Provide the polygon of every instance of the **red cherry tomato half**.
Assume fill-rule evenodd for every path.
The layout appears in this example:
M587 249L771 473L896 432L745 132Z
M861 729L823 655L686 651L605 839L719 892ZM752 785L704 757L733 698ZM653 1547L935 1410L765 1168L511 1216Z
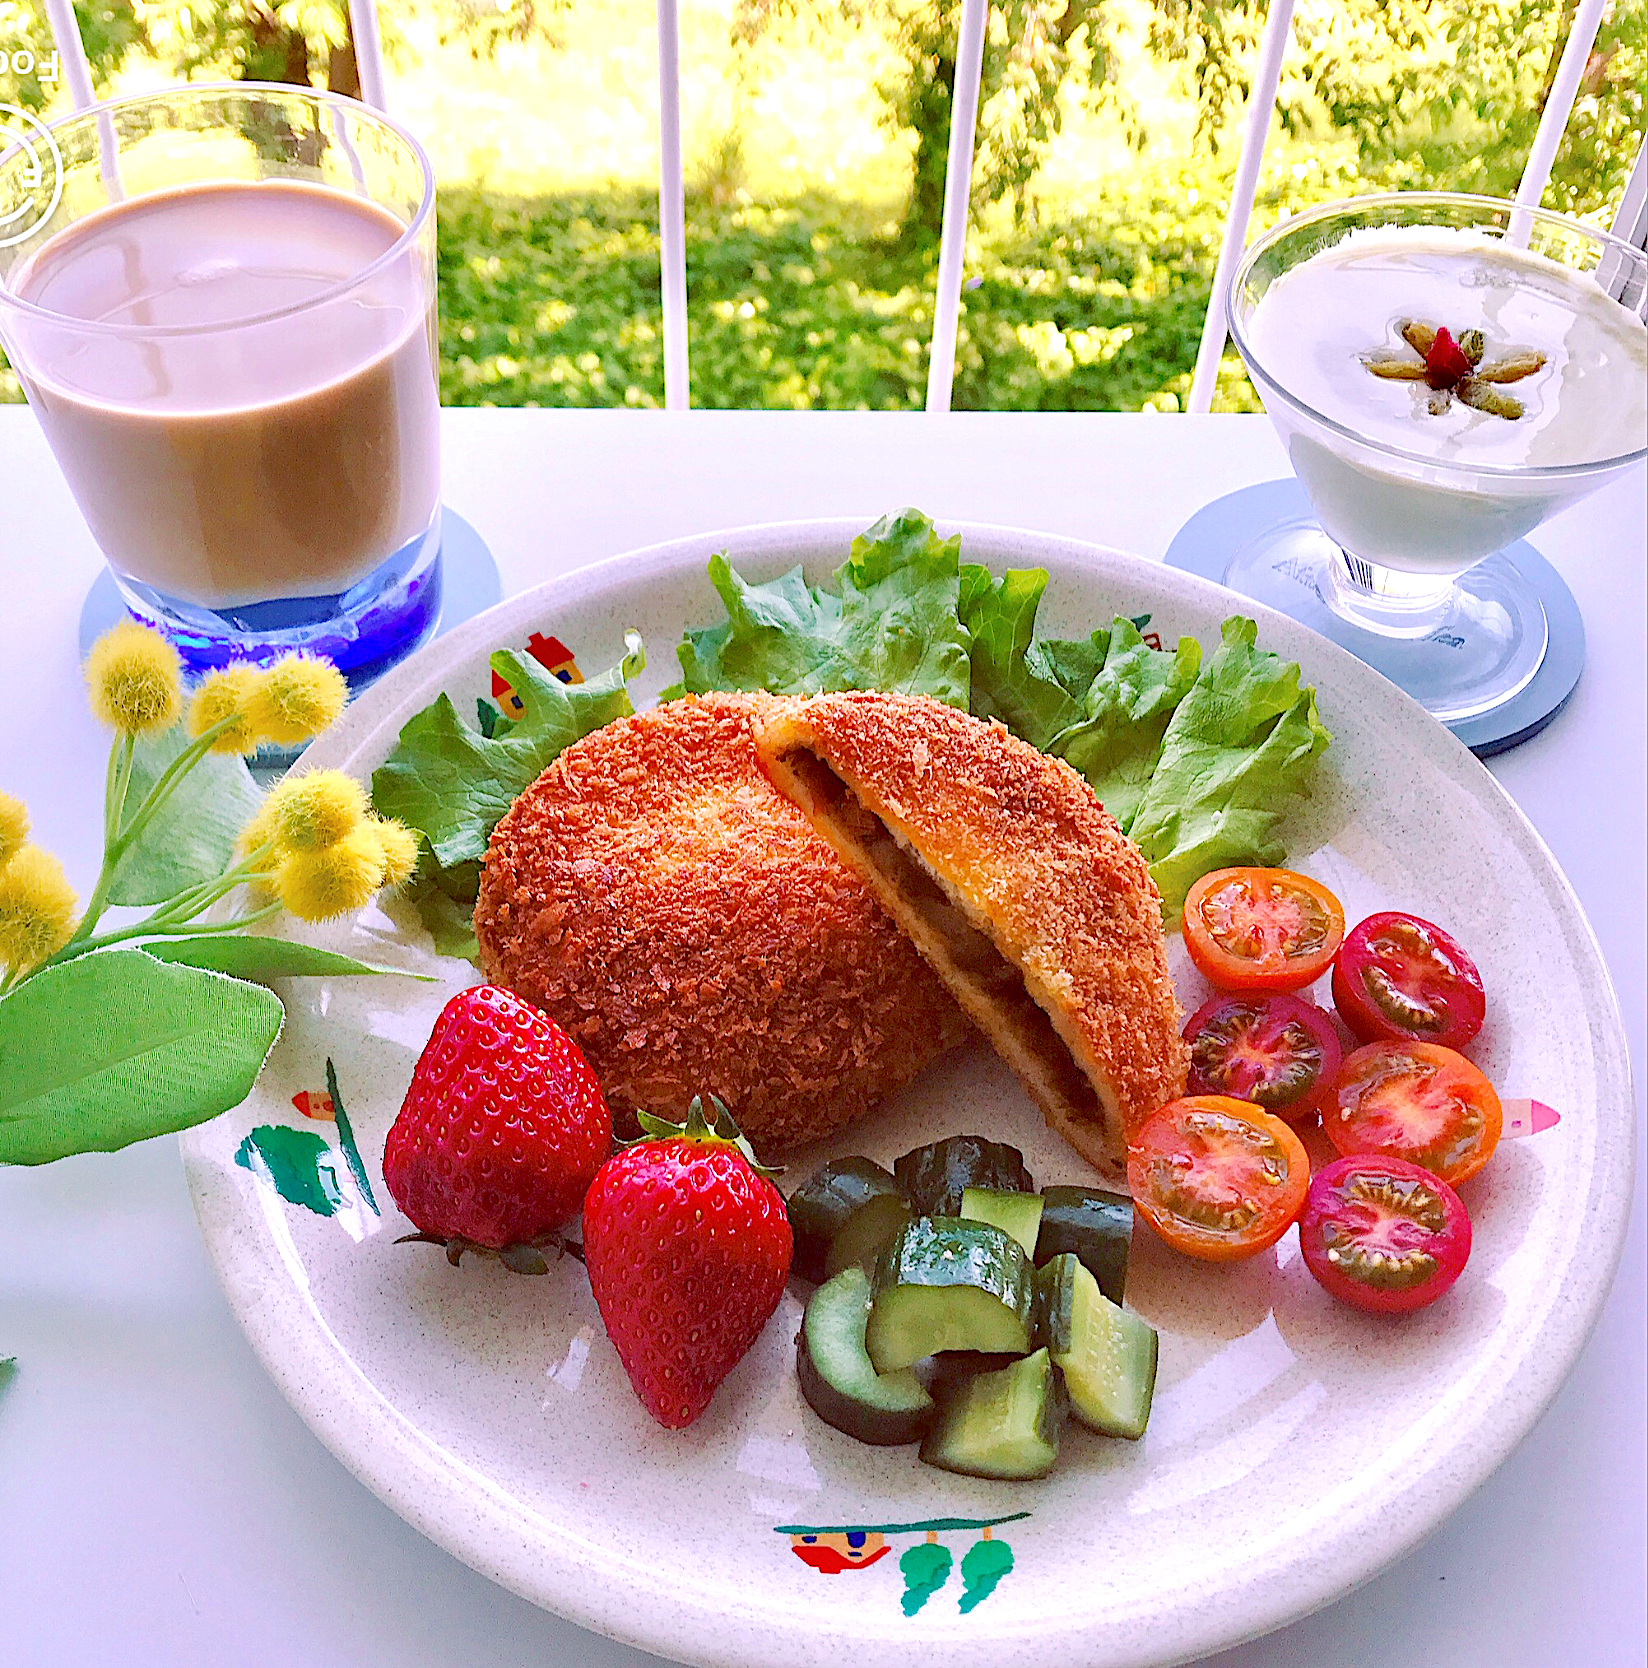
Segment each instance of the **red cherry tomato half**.
M1299 1221L1300 1244L1308 1269L1334 1298L1372 1312L1407 1313L1431 1304L1454 1284L1468 1259L1472 1236L1469 1215L1454 1189L1428 1171L1404 1160L1380 1155L1358 1155L1337 1159L1313 1176Z
M1414 1162L1454 1186L1478 1171L1493 1153L1503 1129L1500 1100L1485 1075L1461 1054L1441 1046L1404 1040L1372 1043L1345 1057L1332 1097L1322 1110L1322 1128L1341 1155L1377 1153Z
M1286 869L1232 868L1206 874L1192 886L1185 903L1183 917L1186 946L1194 964L1210 982L1224 990L1291 991L1309 984L1328 968L1344 936L1344 915L1338 900L1323 885Z
M1457 1049L1469 1042L1481 1029L1485 1012L1484 988L1477 968L1459 944L1443 929L1421 918L1400 912L1382 912L1369 917L1348 933L1335 959L1332 987L1334 1005L1349 1028L1363 1041L1410 1038Z
M1226 1095L1255 1103L1267 1111L1291 1121L1310 1120L1331 1093L1341 1065L1342 1048L1325 1012L1311 1004L1287 993L1216 996L1191 1015L1182 1033L1190 1049L1189 1094Z
M1298 1215L1308 1187L1309 1161L1300 1139L1286 1123L1253 1104L1225 1096L1186 1096L1157 1109L1135 1133L1129 1146L1128 1181L1136 1207L1162 1239L1180 1251L1205 1260L1228 1261L1252 1255L1274 1244Z

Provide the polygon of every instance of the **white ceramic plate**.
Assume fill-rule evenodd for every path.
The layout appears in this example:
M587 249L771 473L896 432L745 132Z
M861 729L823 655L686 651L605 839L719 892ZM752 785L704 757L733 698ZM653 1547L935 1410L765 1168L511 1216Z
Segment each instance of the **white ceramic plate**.
M1624 1038L1600 951L1561 872L1519 812L1466 750L1381 677L1302 628L1261 610L1261 642L1301 662L1335 738L1312 802L1290 821L1290 859L1337 891L1350 919L1398 906L1445 923L1478 960L1490 997L1489 1022L1471 1052L1506 1096L1534 1098L1562 1114L1558 1126L1506 1143L1464 1192L1475 1222L1475 1253L1456 1289L1431 1309L1396 1323L1333 1305L1305 1269L1292 1233L1273 1252L1231 1267L1191 1264L1138 1234L1128 1300L1161 1331L1160 1373L1148 1435L1134 1445L1071 1428L1053 1477L1035 1485L974 1482L921 1467L910 1449L868 1449L823 1426L802 1403L793 1373L794 1292L693 1429L666 1434L633 1397L575 1262L533 1279L392 1242L405 1229L381 1181L381 1147L438 1008L474 972L434 956L412 918L371 915L348 940L354 950L440 975L440 983L366 979L289 983L287 1029L253 1096L182 1143L202 1229L232 1306L274 1380L319 1436L366 1484L432 1539L492 1579L578 1622L674 1659L740 1665L1055 1662L1135 1666L1180 1661L1274 1628L1343 1594L1413 1546L1499 1464L1552 1398L1593 1324L1621 1253L1634 1153ZM631 625L645 633L652 659L637 704L671 682L680 629L720 617L703 565L717 548L758 579L802 559L815 579L838 565L859 522L756 528L680 541L581 571L494 609L436 642L361 700L310 759L368 776L409 716L445 688L466 712L489 687L486 654L540 632L558 637L590 672L612 664ZM1089 545L996 529L962 528L967 559L1051 571L1043 627L1073 634L1125 612L1212 643L1232 598L1204 581ZM1082 1181L1086 1173L986 1049L956 1055L893 1104L791 1167L796 1178L829 1152L863 1151L886 1162L918 1141L977 1127L1022 1146L1038 1182ZM291 1202L235 1156L258 1125L288 1126L319 1163L308 1204ZM381 1217L350 1173L333 1124L308 1119L331 1056ZM951 1573L919 1606L906 1598L905 1555L928 1542L951 1552ZM1205 995L1174 938L1174 966L1187 1011Z

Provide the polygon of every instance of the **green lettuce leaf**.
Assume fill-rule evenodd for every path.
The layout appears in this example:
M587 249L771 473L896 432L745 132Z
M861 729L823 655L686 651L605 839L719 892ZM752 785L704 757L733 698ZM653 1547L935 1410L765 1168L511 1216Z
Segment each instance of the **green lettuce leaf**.
M1159 758L1129 830L1146 857L1171 919L1196 879L1214 869L1244 863L1275 864L1286 856L1276 834L1291 797L1303 789L1311 762L1332 739L1318 717L1313 689L1299 687L1300 667L1256 647L1257 625L1251 620L1236 616L1224 622L1220 644L1168 721Z
M1134 621L1117 617L1112 628L1103 665L1083 695L1081 718L1050 739L1045 749L1065 759L1085 776L1097 795L1124 830L1129 829L1161 757L1164 737L1175 709L1194 684L1201 664L1201 647L1194 638L1181 638L1175 651L1155 650L1145 643Z
M505 649L490 656L490 666L508 681L524 709L513 721L479 708L485 731L466 726L445 693L407 721L389 758L373 774L373 803L381 814L398 818L424 835L418 866L406 890L440 953L475 959L476 949L471 920L482 860L493 828L515 799L572 742L635 710L625 687L645 666L644 648L638 634L626 633L627 653L608 672L581 684L565 685L529 657Z
M1048 643L1034 637L1035 616L1049 577L1044 569L1010 570L996 580L981 566L964 567L958 608L970 637L971 709L975 716L998 719L1031 744L1045 750L1054 736L1082 719L1082 696L1104 663L1109 633L1097 630L1086 642Z
M463 723L446 694L413 716L403 728L394 751L373 774L372 795L376 810L422 832L437 867L445 869L483 858L491 831L516 798L568 744L634 710L625 684L646 665L640 636L629 632L625 657L605 674L581 684L564 685L529 657L506 649L490 656L491 667L507 680L523 706L522 715L491 738Z
M968 705L968 635L958 615L959 537L940 540L927 516L908 510L882 520L853 542L847 562L835 572L836 592L808 586L799 566L767 584L749 585L720 554L711 557L708 574L728 613L724 624L686 632L677 650L683 676L676 693L758 689L801 695L852 689L878 689L929 696L955 706Z

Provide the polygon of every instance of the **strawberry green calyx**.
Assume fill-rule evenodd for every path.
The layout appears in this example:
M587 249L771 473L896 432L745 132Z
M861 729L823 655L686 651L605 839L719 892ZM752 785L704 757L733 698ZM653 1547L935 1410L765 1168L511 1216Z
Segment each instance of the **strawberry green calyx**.
M783 1167L763 1165L753 1147L740 1130L726 1105L712 1093L709 1098L714 1114L713 1123L706 1119L702 1098L695 1095L689 1105L684 1121L678 1124L653 1113L638 1110L637 1119L643 1131L641 1137L619 1144L627 1147L657 1140L684 1140L706 1145L727 1145L738 1150L757 1175L770 1181L783 1173Z
M397 1237L396 1244L424 1243L442 1246L450 1264L457 1268L466 1252L485 1257L496 1257L504 1267L517 1274L538 1275L546 1273L549 1265L544 1253L552 1250L558 1259L569 1254L582 1262L584 1253L579 1243L554 1232L529 1242L520 1242L496 1250L459 1235L444 1237L432 1233L416 1232Z

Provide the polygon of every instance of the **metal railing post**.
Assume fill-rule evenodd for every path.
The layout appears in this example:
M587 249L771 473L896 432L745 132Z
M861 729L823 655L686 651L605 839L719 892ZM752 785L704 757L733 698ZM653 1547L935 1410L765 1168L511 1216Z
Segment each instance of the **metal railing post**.
M684 219L684 184L681 140L678 0L657 0L660 96L660 249L666 410L684 410L690 407L690 385Z
M1579 90L1580 82L1608 0L1580 0L1538 127L1515 199L1519 208L1537 208L1542 200L1556 155ZM1518 238L1514 216L1510 236L1515 242L1524 240Z
M988 22L988 0L963 0L952 103L939 267L937 276L926 404L927 412L944 412L950 409L959 316L959 302L969 216L971 175L979 101L984 40Z
M1270 0L1246 113L1243 141L1234 180L1230 206L1186 408L1191 412L1209 412L1227 337L1226 290L1245 243L1277 94L1281 66L1290 35L1294 0Z

